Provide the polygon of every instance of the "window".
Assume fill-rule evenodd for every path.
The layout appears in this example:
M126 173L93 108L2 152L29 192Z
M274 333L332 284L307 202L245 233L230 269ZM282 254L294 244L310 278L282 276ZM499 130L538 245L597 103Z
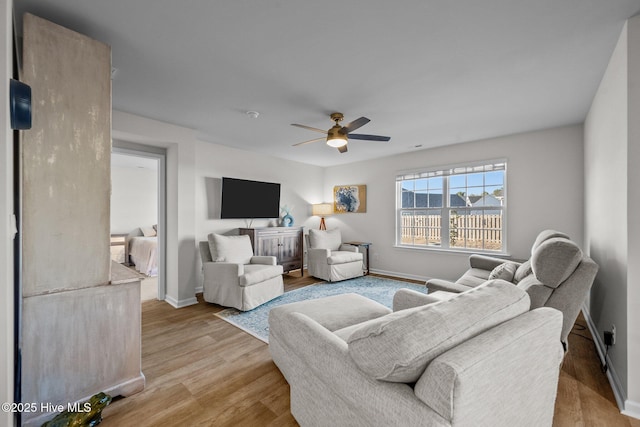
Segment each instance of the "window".
M505 252L504 232L506 221L506 161L496 161L483 164L404 173L397 174L397 231L396 244L400 246L424 248L435 248L490 252Z

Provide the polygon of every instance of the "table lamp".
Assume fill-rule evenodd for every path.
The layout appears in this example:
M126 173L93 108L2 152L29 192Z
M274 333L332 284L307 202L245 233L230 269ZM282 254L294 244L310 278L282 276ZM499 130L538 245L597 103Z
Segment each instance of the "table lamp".
M332 204L328 203L322 203L318 204L312 204L312 215L321 217L320 225L319 230L326 230L325 220L324 216L331 215L333 212L333 208Z

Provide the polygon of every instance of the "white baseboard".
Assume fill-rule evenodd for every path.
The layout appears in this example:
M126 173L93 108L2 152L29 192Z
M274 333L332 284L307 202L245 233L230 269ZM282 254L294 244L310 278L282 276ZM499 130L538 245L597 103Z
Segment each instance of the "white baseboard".
M200 286L195 288L195 294L203 293L203 286Z
M617 405L621 413L631 417L640 419L640 403L632 401L627 399L626 392L623 388L615 369L611 362L610 358L607 356L606 362L607 366L607 377L612 388ZM585 304L583 304L582 311L594 341L601 363L605 363L605 346Z
M640 419L640 403L629 400L625 400L625 408L622 412L624 415L638 419Z
M370 269L370 273L372 273L402 278L422 281L426 282L429 278L425 276L411 275L399 272L382 270L378 269ZM305 269L308 268L306 264L302 267ZM197 289L196 292L197 294Z
M175 308L180 308L192 305L194 305L198 303L197 299L194 295L194 297L182 300L177 300L174 298L168 295L165 296L165 301Z
M425 282L428 278L424 276L412 275L407 274L398 272L390 271L375 269L371 269L370 272L373 273L401 278L409 279L413 280L417 280Z

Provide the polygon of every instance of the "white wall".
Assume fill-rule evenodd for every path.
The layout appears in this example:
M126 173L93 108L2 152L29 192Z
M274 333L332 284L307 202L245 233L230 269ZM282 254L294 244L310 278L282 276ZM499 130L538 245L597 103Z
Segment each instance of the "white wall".
M600 267L591 292L589 313L598 330L597 335L602 338L604 330L610 330L613 323L617 329L616 345L609 351L612 369L618 377L623 389L627 389L627 312L626 308L628 251L627 246L627 196L628 192L627 171L627 128L628 124L627 109L627 34L625 26L593 102L585 123L585 234L586 250Z
M414 152L386 158L327 168L324 181L324 201L330 201L333 186L343 184L367 184L367 213L335 215L327 218L327 228L340 227L346 238L372 242L372 269L416 278L433 277L452 279L459 277L468 267L468 254L427 250L395 248L395 176L397 171L424 167L428 168L503 158L508 161L507 182L507 250L515 258L524 259L529 257L530 248L538 232L549 227L568 233L578 244L582 245L583 217L583 171L582 126L576 125Z
M627 360L635 363L629 363L628 370L628 398L625 404L625 411L636 418L640 418L640 364L636 362L640 361L640 263L636 262L640 259L640 207L639 189L640 185L640 147L640 112L640 16L636 16L628 21L628 44L627 49L628 55L628 101L629 115L628 132L629 139L627 161L628 180L629 184L627 189L628 225L628 258L636 261L630 263L628 270L627 307L627 327L628 339Z
M633 17L624 27L594 99L585 123L585 243L590 255L601 266L592 290L588 308L588 315L595 328L600 347L604 330L611 330L612 325L616 325L616 343L609 351L610 368L608 374L618 403L626 414L640 418L640 368L637 362L640 358L640 266L637 261L640 257L640 202L639 197L640 173L637 166L640 161L640 62L640 17Z
M14 302L13 283L14 279L13 256L13 243L11 227L11 216L14 210L13 203L13 134L10 129L9 110L9 81L12 76L12 0L1 0L0 5L0 66L0 100L0 131L2 135L0 139L0 402L13 402L13 377L14 361L13 356L14 336L13 332L14 324ZM13 425L13 413L2 411L0 415L0 425L7 426Z
M158 172L152 169L131 167L121 167L112 165L111 170L112 193L111 198L111 234L128 233L139 227L144 226L150 227L158 222Z
M214 188L223 176L236 178L281 183L281 206L286 205L292 209L291 213L295 221L294 226L317 228L319 224L319 218L311 216L310 204L322 202L322 194L324 170L323 168L254 153L205 142L198 142L196 146L195 181L195 191L196 209L195 216L197 240L206 240L208 234L213 232L221 234L234 233L236 228L249 226L247 220L219 220L219 191ZM253 220L252 227L274 225L272 220ZM198 258L198 283L201 287L202 279Z

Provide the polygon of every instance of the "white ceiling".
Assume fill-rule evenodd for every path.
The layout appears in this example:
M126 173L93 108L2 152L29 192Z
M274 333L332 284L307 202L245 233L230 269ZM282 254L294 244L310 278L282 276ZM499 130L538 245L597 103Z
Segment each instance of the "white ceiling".
M420 149L583 122L625 20L640 11L640 0L402 0L393 2L386 0L281 0L187 1L163 0L14 0L18 16L27 11L112 45L113 66L118 69L113 82L113 108L195 129L203 140L321 166L336 165ZM292 148L292 144L322 135L289 125L295 122L327 130L332 124L328 116L333 110L345 113L345 123L364 115L373 121L355 132L392 136L389 143L351 140L345 155L321 142ZM261 114L253 120L244 113L254 110Z

